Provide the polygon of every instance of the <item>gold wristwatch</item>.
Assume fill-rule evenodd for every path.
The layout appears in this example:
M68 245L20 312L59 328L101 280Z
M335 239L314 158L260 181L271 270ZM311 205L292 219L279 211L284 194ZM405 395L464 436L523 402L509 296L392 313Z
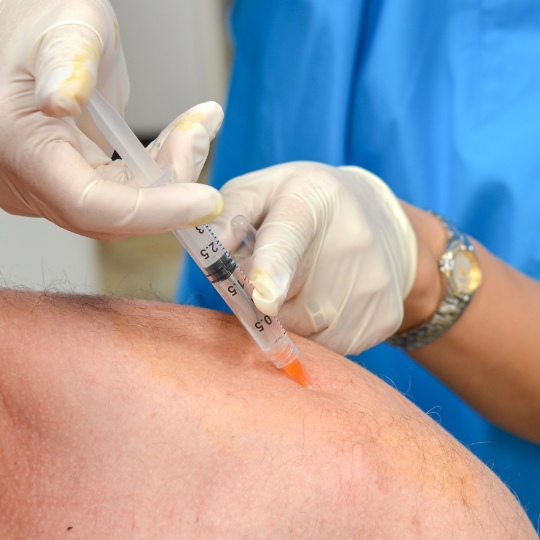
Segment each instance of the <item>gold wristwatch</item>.
M421 348L440 337L456 323L480 286L482 281L482 273L474 247L467 238L459 231L455 225L437 214L430 212L440 220L445 228L448 240L445 252L439 260L438 265L446 284L445 296L441 304L431 318L417 327L400 334L390 337L386 342L394 346L410 351Z

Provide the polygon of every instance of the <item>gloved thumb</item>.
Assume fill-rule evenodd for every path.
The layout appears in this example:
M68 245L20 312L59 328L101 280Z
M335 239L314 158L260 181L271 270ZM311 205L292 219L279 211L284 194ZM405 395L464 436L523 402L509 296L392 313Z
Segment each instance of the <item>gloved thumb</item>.
M58 117L75 116L79 114L95 88L100 60L103 49L103 43L97 32L89 26L76 22L64 23L47 31L40 44L35 66L35 76L36 80L35 95L37 105L45 114Z
M280 166L248 174L227 183L221 190L224 201L224 211L210 226L223 244L234 256L243 236L232 227L233 218L238 215L242 215L247 223L259 225L256 235L255 247L252 255L249 259L249 270L246 275L254 286L253 301L263 313L275 316L287 298L297 294L305 280L317 249L317 244L314 240L316 222L324 219L320 208L309 201L309 187L302 182L289 186L286 173L288 169Z
M248 277L254 287L253 302L264 313L275 317L287 298L295 295L305 281L306 275L314 257L314 222L312 209L307 202L287 193L270 211L257 233L257 242L251 261L251 267Z

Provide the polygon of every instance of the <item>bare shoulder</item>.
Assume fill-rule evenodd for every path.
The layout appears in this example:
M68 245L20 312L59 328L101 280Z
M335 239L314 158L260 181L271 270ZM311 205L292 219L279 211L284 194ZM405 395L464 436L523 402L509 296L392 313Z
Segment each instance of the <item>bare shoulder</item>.
M206 538L226 537L309 538L536 538L535 534L523 511L504 485L453 438L385 383L351 362L300 337L293 337L315 386L311 392L300 387L270 365L233 317L215 312L166 304L88 297L70 297L8 292L0 294L0 357L6 369L0 370L0 431L0 532L2 537L57 538L69 531L73 537Z

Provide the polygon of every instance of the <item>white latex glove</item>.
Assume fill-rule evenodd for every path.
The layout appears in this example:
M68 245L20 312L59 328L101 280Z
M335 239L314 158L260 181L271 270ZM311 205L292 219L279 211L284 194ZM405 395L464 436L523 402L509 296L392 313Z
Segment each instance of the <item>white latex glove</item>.
M159 164L173 168L175 184L152 189L138 189L142 182L132 177L121 161L111 162L112 149L97 130L84 106L96 86L107 100L122 114L129 95L129 83L114 11L107 0L0 0L0 207L12 214L44 217L66 229L94 238L115 239L131 235L157 233L188 227L210 221L221 211L222 201L218 192L207 186L187 182L196 181L207 156L209 145L220 126L223 113L218 104L208 103L197 106L180 117L162 133L150 151Z
M316 341L342 354L356 354L386 339L398 329L403 318L403 302L412 287L416 273L417 255L416 236L399 202L387 186L377 177L365 170L355 167L337 168L315 163L300 162L280 165L245 175L228 182L221 190L224 200L224 212L210 227L234 257L241 259L244 246L237 252L241 238L229 224L236 215L244 215L257 229L254 254L243 260L241 266L255 287L254 302L261 311L269 315L277 315L286 328Z

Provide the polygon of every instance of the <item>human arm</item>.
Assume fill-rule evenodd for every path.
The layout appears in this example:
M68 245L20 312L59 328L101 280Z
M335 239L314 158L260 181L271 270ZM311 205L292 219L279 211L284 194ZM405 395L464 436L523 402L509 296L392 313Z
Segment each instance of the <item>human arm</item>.
M396 333L413 327L431 317L441 299L441 280L437 262L444 249L446 239L442 225L428 213L399 201L388 191L379 191L371 174L359 168L335 168L313 163L290 163L251 173L230 182L223 188L225 211L213 226L227 248L236 251L240 242L230 224L231 217L243 213L258 229L254 254L244 261L244 269L264 300L254 299L261 310L279 310L279 317L286 326L341 353L356 354ZM431 345L416 352L412 355L493 422L532 441L540 442L540 373L537 367L538 333L534 331L539 322L536 308L540 285L512 269L478 246L485 282L453 329ZM326 325L316 328L308 307L314 300L317 305L333 304L325 312ZM408 216L404 219L400 212L402 208Z
M229 315L182 306L99 297L73 297L53 294L0 291L0 432L0 532L2 537L55 538L69 534L75 538L104 538L134 536L138 538L294 537L439 538L536 538L535 532L514 497L496 476L436 423L385 383L349 360L298 336L292 336L313 379L314 390L302 389L267 361L236 320Z
M141 189L140 179L133 178L120 160L111 162L112 149L94 126L85 105L96 87L121 115L127 103L129 83L114 11L107 0L54 0L47 2L39 0L3 0L0 7L0 207L12 214L44 217L64 228L83 235L108 240L138 234L153 234L192 226L212 219L221 210L221 196L213 188L195 183L207 156L210 143L219 128L223 110L215 103L201 104L177 118L162 133L148 150L162 167L172 167L175 184L149 190Z
M443 381L484 416L505 429L540 444L540 374L538 356L540 348L540 317L535 307L540 305L540 284L498 259L477 241L472 238L483 273L482 285L458 321L442 336L431 343L408 354ZM446 237L441 223L428 213L403 203L405 210L415 229L419 242L419 271L411 293L405 302L405 317L398 333L417 326L432 315L440 300L442 283L437 261L445 249Z

